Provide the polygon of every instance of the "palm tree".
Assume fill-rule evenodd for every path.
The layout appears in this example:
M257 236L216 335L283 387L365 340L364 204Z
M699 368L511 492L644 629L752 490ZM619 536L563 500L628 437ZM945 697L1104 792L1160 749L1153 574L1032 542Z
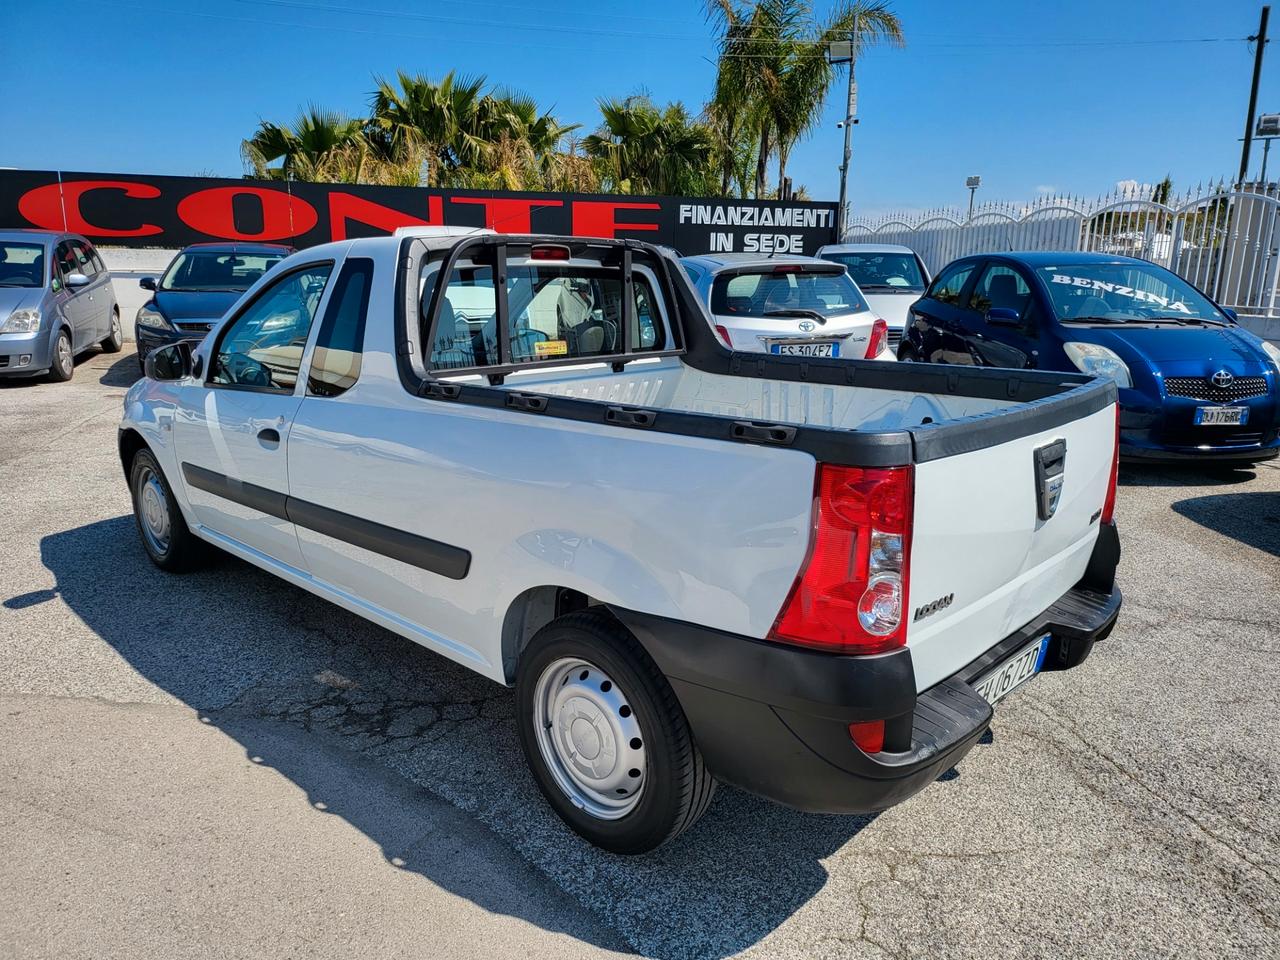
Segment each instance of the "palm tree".
M712 166L712 135L708 128L691 117L681 103L675 101L660 110L648 97L638 95L619 100L602 100L599 104L604 124L595 132L583 139L583 146L587 155L596 159L601 169L603 185L614 192L699 195L711 191L715 172Z
M251 138L242 142L241 154L255 176L266 179L314 179L310 175L330 151L341 148L364 148L363 122L332 111L323 110L313 105L308 107L291 125L279 125L263 120ZM271 165L280 160L278 167Z
M756 147L755 196L764 196L768 162L776 152L779 162L779 195L791 149L816 126L835 73L826 58L827 45L834 40L853 40L855 53L882 41L901 46L903 37L900 21L883 0L854 0L843 5L824 21L817 20L807 0L759 0L750 6L739 6L732 0L706 0L707 16L721 32L721 54L713 103L721 116L739 117L750 126ZM733 141L728 120L716 129L722 148ZM727 193L728 171L722 168L722 187Z

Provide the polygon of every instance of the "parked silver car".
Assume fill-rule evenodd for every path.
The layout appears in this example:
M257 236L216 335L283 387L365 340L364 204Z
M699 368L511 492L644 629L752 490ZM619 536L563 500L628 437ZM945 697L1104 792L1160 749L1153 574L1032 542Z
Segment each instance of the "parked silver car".
M47 373L53 381L71 379L76 354L98 343L107 352L118 352L124 344L119 311L108 272L95 248L82 236L51 231L13 230L0 231L0 377L29 377Z

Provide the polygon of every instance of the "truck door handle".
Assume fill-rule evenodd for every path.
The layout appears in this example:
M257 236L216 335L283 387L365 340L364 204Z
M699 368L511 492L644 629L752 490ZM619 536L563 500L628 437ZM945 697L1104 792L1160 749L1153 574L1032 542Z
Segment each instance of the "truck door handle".
M279 444L281 439L280 433L275 428L266 428L259 431L257 435L258 439L264 443Z

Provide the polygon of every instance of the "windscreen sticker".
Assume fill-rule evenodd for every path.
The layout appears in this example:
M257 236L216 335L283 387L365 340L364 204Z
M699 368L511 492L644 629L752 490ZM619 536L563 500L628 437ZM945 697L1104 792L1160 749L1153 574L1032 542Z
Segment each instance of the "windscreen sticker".
M567 355L568 351L567 341L563 340L549 340L534 343L534 350L535 356L540 357L560 356Z
M1054 274L1051 279L1054 284L1063 284L1110 293L1129 298L1134 301L1148 303L1190 315L1193 311L1180 301L1168 299L1153 293L1092 278L1071 276L1064 274Z

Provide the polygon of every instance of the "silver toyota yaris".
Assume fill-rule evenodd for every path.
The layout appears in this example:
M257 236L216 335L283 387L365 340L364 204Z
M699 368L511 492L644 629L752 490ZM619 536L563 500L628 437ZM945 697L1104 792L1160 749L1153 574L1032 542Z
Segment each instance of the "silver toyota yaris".
M90 241L75 234L33 230L0 230L0 377L29 377L47 373L53 381L71 379L76 354L98 343L107 352L118 352L124 344L119 312L108 271Z

